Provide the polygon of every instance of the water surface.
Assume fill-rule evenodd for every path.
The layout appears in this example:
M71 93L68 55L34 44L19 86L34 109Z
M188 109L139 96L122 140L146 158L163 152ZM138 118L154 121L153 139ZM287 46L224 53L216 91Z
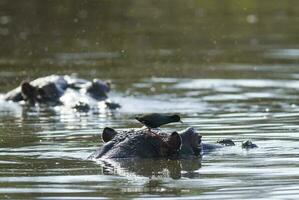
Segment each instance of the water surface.
M0 94L15 87L24 79L30 79L55 73L62 74L75 74L90 80L94 78L111 79L114 91L110 94L111 99L121 104L122 108L113 112L109 111L78 113L62 107L46 108L32 108L0 100L0 199L104 199L108 198L139 199L145 198L170 199L298 199L299 157L298 119L299 115L298 20L298 3L294 1L222 1L187 1L92 1L15 1L1 0L0 25ZM151 112L180 113L185 123L165 126L168 131L180 130L192 126L202 135L205 142L213 143L222 138L232 138L238 145L206 154L202 159L170 161L172 160L106 161L93 162L86 159L102 142L98 133L107 126L119 129L141 127L133 118L138 114ZM260 147L249 151L240 149L241 142L250 139Z

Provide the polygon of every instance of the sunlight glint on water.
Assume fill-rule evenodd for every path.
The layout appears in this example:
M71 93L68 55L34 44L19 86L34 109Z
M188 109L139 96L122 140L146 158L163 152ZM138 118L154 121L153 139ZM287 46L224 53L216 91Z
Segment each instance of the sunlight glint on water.
M140 192L149 197L155 194L173 198L173 191L183 196L192 198L196 196L208 199L220 198L262 198L286 196L294 197L299 194L296 191L298 176L299 159L298 155L299 145L297 131L299 127L297 120L299 113L297 107L283 100L286 95L296 96L297 86L295 81L279 80L259 80L257 85L256 80L238 80L174 79L157 78L149 80L145 79L131 88L132 92L138 92L167 83L162 92L152 96L145 93L137 97L133 96L127 97L119 92L113 95L114 100L119 102L124 106L114 114L104 115L103 118L91 113L81 114L62 113L58 109L54 109L54 113L49 115L46 111L41 110L33 119L27 117L35 115L22 114L24 120L19 127L14 127L6 137L2 139L1 158L1 182L7 184L0 191L4 195L17 197L17 194L28 194L45 199L53 197L80 196L84 198L93 198L107 191L106 196L118 196L119 192L137 197ZM152 172L153 179L146 178L149 174L142 170L136 171L128 165L120 165L116 162L102 163L95 163L86 159L101 141L99 135L100 129L108 125L117 128L126 128L132 126L139 126L132 119L135 114L147 112L172 112L174 111L182 113L185 124L181 125L176 124L165 127L172 130L193 126L201 133L206 142L215 142L221 138L231 138L236 141L236 146L213 152L204 156L201 165L188 164L181 160L181 173L174 175L170 168L165 168L161 171ZM260 147L249 151L241 149L241 141L252 139ZM1 114L6 118L19 118L14 114L14 105L11 112L6 111L10 107L3 102L4 110ZM258 95L266 91L272 95L249 96L253 89ZM20 140L20 136L23 142L16 147L11 148L11 142ZM187 95L192 91L206 91L197 94ZM255 196L251 196L255 190L263 191ZM216 93L224 98L218 100L214 97ZM13 127L14 122L8 121L7 127ZM265 104L273 95L272 104ZM5 126L2 122L1 132L5 132ZM19 184L18 188L12 187ZM45 115L49 117L37 117Z
M0 199L146 199L299 199L299 122L299 72L298 1L262 1L258 0L226 1L220 2L215 0L205 1L196 0L184 1L175 0L169 1L66 1L35 1L0 0L0 93L4 93L19 85L21 81L54 74L74 74L87 79L99 78L104 80L111 79L112 87L111 100L121 104L123 108L112 112L101 109L87 113L78 113L68 107L42 108L37 107L29 108L0 100ZM119 129L141 127L133 118L138 114L151 112L180 113L185 124L172 124L164 127L167 131L181 130L192 125L202 135L204 141L213 143L222 138L231 138L236 142L236 146L208 153L202 159L186 160L128 160L121 162L110 160L91 162L86 158L102 143L99 133L107 126ZM258 145L258 149L246 150L241 149L241 142L249 139ZM79 97L75 94L64 101L72 101Z

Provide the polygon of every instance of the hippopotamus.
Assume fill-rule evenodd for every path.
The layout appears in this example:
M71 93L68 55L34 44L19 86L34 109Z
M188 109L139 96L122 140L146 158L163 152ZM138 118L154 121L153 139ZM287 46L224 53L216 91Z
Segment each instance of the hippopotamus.
M93 159L103 159L136 158L161 158L176 159L200 157L206 152L226 146L232 146L235 144L229 139L218 141L218 144L212 144L202 143L202 136L197 133L195 129L191 127L179 132L175 131L169 134L164 132L159 131L158 134L148 134L148 128L136 129L138 130L133 129L125 131L117 131L114 129L107 127L103 129L102 138L105 143L88 158ZM248 142L249 145L245 146L245 142L242 148L253 148L252 143Z
M93 159L102 158L178 158L184 155L199 156L201 152L200 144L201 136L197 134L193 128L186 129L186 130L180 133L176 132L176 131L169 134L162 132L156 135L148 134L149 129L145 129L122 131L117 131L111 128L107 127L103 130L102 138L105 144L101 147L93 154L89 158Z
M106 107L113 109L120 108L119 104L114 103L109 100L107 95L111 88L110 82L106 82L96 79L92 81L81 79L66 75L49 75L51 76L42 77L29 82L30 81L23 81L20 86L12 90L4 95L4 99L8 101L19 102L24 102L30 105L42 104L51 105L61 105L69 103L61 99L68 99L63 96L68 92L75 96L73 99L76 99L76 96L85 97L86 99L90 99L96 102L102 101L106 103ZM74 109L81 111L87 111L90 109L90 105L88 103L81 101L71 102Z

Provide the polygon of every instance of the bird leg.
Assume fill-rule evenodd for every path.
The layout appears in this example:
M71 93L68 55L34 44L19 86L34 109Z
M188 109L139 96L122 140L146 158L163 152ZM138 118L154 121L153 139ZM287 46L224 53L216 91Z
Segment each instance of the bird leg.
M147 127L148 131L149 132L145 132L147 133L146 136L147 137L156 137L161 138L161 137L158 132L154 132L151 128Z

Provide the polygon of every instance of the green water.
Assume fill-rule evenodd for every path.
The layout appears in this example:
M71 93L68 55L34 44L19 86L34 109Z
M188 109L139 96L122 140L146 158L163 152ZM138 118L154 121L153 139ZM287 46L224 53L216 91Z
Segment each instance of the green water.
M47 108L29 108L0 100L0 199L7 199L140 199L144 198L167 199L298 199L299 161L298 157L299 75L299 4L296 0L277 1L240 0L206 1L136 1L122 0L116 1L100 0L82 1L0 0L0 93L4 93L17 86L24 79L31 79L52 74L74 74L87 79L99 78L112 81L114 91L109 95L112 100L121 104L122 108L113 112L77 113L63 107ZM133 119L136 114L151 112L180 113L185 123L166 126L168 131L181 130L193 125L206 142L215 142L220 138L231 138L237 141L237 146L214 152L204 156L202 160L182 160L176 161L158 160L93 162L86 159L102 143L98 133L106 126L120 129L140 126ZM252 139L260 148L249 151L240 149L240 141Z

